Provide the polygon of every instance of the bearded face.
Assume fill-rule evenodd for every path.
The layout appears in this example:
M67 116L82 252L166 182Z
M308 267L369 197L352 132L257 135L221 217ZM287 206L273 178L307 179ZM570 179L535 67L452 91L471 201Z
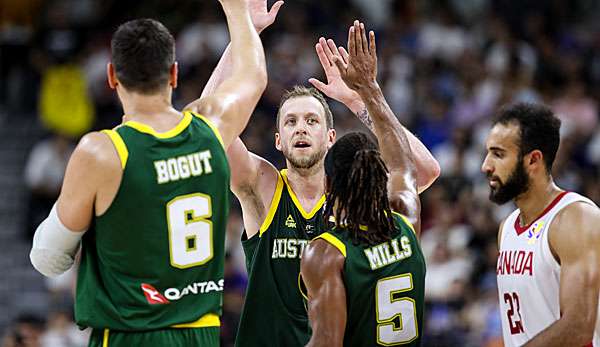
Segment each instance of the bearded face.
M489 173L487 176L490 183L490 190L489 199L496 204L503 204L514 199L524 192L526 192L529 187L530 179L524 169L522 159L521 157L508 177L504 180L499 177Z

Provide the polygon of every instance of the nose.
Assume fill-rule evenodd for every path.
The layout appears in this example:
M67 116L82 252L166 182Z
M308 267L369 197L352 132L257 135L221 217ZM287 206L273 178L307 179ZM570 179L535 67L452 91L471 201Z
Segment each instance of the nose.
M295 132L297 135L300 134L307 134L306 123L304 122L299 122L295 130Z
M493 167L490 162L488 158L488 156L487 155L484 159L484 160L481 167L481 172L486 173L484 174L489 174L493 172Z

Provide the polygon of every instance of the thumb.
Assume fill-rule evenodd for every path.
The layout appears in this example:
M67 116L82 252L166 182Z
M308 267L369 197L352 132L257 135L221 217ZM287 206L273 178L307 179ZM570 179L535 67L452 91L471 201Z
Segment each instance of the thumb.
M325 90L327 87L328 86L324 83L314 78L310 78L308 81L316 88L320 91L324 93L326 93Z
M276 17L281 7L284 3L284 1L277 1L271 8L268 13L270 16L275 17Z

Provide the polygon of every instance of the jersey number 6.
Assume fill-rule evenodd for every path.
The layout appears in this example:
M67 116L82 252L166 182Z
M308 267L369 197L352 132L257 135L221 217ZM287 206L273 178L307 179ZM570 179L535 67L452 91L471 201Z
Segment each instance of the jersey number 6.
M207 195L199 193L195 193L176 197L168 202L166 208L169 240L170 262L173 267L182 269L204 264L213 259L212 223L209 219L212 215L211 198Z

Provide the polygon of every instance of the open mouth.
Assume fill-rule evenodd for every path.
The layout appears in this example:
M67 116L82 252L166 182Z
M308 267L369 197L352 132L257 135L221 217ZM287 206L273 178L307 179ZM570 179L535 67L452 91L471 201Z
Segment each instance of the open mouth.
M311 147L310 143L306 141L296 141L294 145L295 148L307 148Z

